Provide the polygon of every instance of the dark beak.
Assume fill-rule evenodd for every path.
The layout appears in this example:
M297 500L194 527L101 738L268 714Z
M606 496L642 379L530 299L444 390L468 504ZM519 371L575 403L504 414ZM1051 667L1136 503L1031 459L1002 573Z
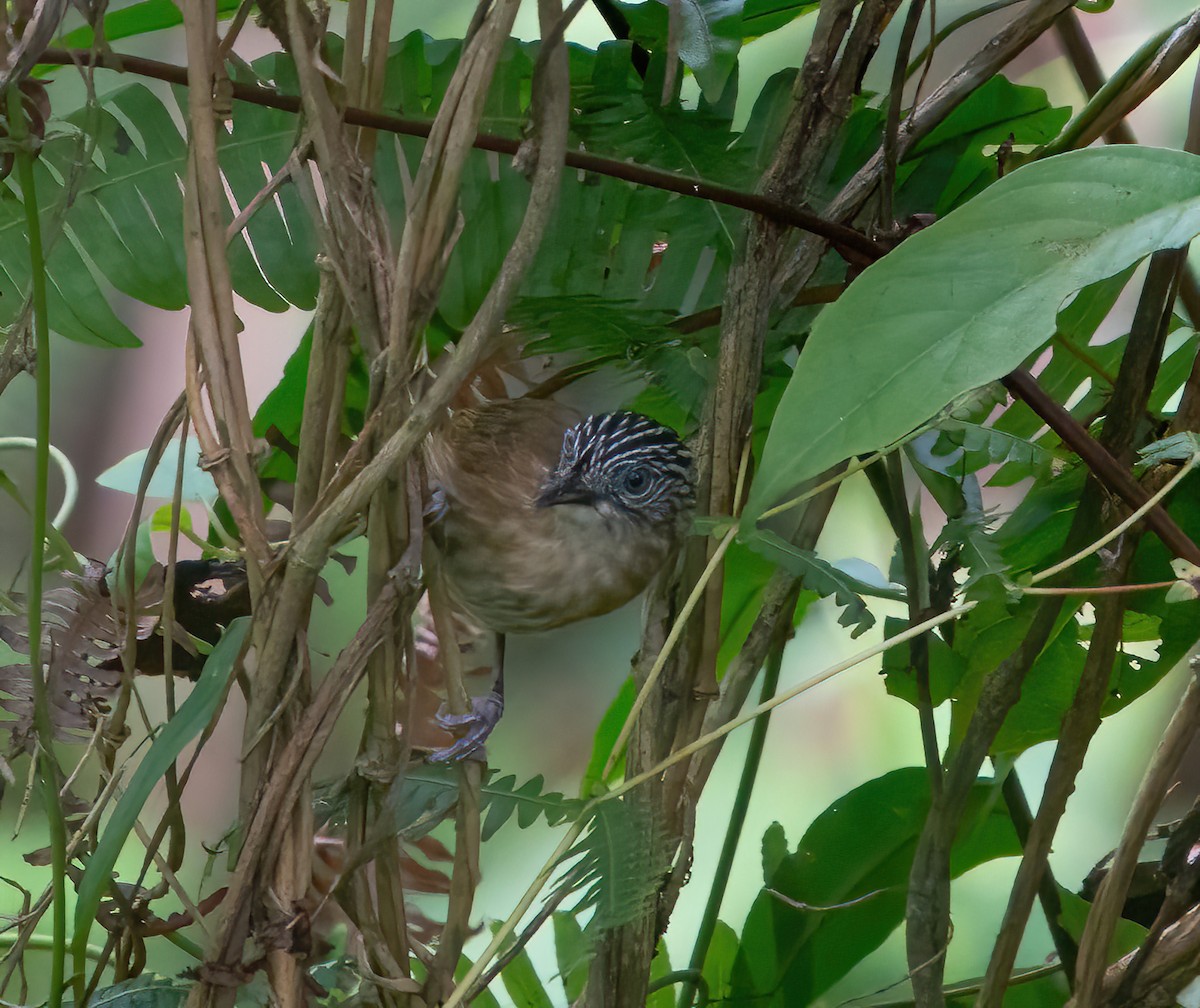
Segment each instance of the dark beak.
M562 482L552 481L544 486L534 501L535 506L541 508L567 504L593 505L595 499L591 491L573 481Z

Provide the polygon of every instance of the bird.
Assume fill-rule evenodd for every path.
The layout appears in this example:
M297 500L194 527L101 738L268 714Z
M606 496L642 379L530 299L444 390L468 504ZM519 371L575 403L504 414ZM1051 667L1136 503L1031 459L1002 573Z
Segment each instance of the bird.
M432 439L427 456L432 492L428 511L429 537L436 555L433 567L453 608L497 637L495 684L486 696L473 699L471 712L459 715L439 713L438 724L463 734L454 744L431 755L438 762L462 758L478 752L503 713L504 635L538 632L612 611L638 595L669 559L687 531L695 498L692 456L676 432L643 415L624 411L585 416L553 401L527 398L492 402L456 411L445 428Z

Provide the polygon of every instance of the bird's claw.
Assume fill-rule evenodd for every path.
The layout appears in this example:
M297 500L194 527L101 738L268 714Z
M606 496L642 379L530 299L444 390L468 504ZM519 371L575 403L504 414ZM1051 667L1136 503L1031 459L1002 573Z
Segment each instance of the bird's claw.
M504 702L503 695L493 690L484 696L471 699L471 712L460 714L448 713L444 704L434 717L439 726L450 731L465 730L461 737L448 747L436 750L427 757L430 762L450 762L474 756L484 757L484 743L498 723L503 712Z

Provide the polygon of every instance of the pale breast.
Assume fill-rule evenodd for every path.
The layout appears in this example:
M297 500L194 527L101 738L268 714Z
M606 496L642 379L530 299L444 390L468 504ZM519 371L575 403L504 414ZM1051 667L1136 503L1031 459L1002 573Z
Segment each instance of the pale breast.
M604 519L592 508L578 504L539 509L530 505L520 514L497 515L495 523L445 556L444 571L452 598L474 619L493 630L506 633L536 632L612 611L639 594L665 561L671 542L647 528L623 519ZM523 548L514 550L515 542L523 542Z
M444 506L429 535L438 548L440 569L452 602L478 623L497 632L534 632L609 612L639 594L662 565L674 544L674 532L615 513L603 514L588 504L561 504L542 508L533 504L561 450L563 432L575 422L574 413L556 404L533 400L520 400L459 413L430 449L431 478L441 488Z

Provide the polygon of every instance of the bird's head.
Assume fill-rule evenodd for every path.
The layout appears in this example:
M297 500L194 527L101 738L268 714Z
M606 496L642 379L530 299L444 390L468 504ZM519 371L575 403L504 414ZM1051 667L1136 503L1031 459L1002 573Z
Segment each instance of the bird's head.
M644 416L626 412L590 416L565 432L558 463L549 473L534 502L538 508L571 504L593 507L602 514L618 516L641 524L677 523L694 505L694 478L691 455L674 431Z

